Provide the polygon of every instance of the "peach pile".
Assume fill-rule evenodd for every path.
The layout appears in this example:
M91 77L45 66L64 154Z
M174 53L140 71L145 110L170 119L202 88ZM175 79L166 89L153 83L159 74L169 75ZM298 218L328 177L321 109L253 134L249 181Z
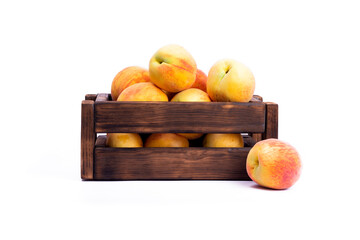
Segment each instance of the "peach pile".
M183 102L248 102L252 99L255 88L255 79L250 69L243 64L232 59L223 59L216 62L210 69L207 75L199 69L192 55L180 45L167 45L156 51L150 60L148 69L136 66L126 67L116 75L112 82L111 95L113 101L160 101ZM277 140L257 142L248 155L247 166L248 175L257 183L263 186L276 189L282 189L290 187L298 179L301 165L299 157L293 148ZM214 147L237 148L244 147L244 141L241 133L223 134L209 133L205 135L201 133L156 133L148 135L140 135L136 133L110 133L107 138L107 146L128 148L139 147L186 147L193 146L192 141L201 142L202 147Z

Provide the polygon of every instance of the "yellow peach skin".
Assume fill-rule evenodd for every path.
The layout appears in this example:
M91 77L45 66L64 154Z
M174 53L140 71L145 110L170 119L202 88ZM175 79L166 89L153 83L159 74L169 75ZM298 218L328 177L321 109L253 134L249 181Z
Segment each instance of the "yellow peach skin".
M156 133L151 135L147 138L147 139L145 143L145 147L189 147L189 142L185 137L172 133Z
M171 102L211 102L211 100L206 92L196 88L189 88L191 89L187 89L176 94L171 100Z
M149 67L150 80L157 86L162 89L169 92L179 92L183 90L187 89L191 87L195 81L197 68L196 63L192 56L186 50L180 46L176 45L168 45L161 48L154 54L150 60Z
M147 82L143 83L137 83L125 89L119 96L117 100L118 101L168 101L168 97L165 93L150 82Z
M255 79L250 69L243 64L231 59L225 59L217 62L212 66L210 70L208 75L207 88L207 92L212 100L222 102L249 102L253 95L255 88Z
M137 66L132 66L124 69L117 74L113 80L111 88L111 95L113 100L116 101L121 92L128 87L134 84L142 82L149 82L150 80L149 74L148 70L145 69Z
M211 102L211 100L206 92L196 88L191 88L183 91L177 94L172 98L171 102ZM180 135L185 137L190 140L198 139L199 138L204 134L200 133L177 133Z
M208 79L205 73L202 71L198 69L197 68L196 78L194 84L190 87L193 88L197 88L205 92L207 92L207 81Z
M133 133L107 133L106 145L109 147L126 148L132 148L143 147L143 143L141 138L139 134Z
M203 141L203 146L206 147L219 147L236 148L240 148L244 147L244 143L243 138L241 134L220 134L210 133L205 136L205 137Z
M295 148L288 144L277 139L267 139L256 143L250 151L247 158L246 167L249 177L258 184L265 187L275 189L286 189L290 187L299 179L302 165L300 157Z

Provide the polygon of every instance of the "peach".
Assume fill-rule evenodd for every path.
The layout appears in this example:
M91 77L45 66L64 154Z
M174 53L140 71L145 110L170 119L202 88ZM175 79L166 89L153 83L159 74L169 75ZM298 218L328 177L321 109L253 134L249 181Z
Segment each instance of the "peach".
M249 102L253 95L255 88L255 80L253 75L249 68L243 64L234 60L229 59L225 59L217 62L212 66L210 70L208 75L207 88L207 92L212 100L222 102Z
M243 138L241 134L224 134L210 133L205 136L205 137L203 141L203 146L206 147L220 147L235 148L239 148L244 147L244 143Z
M296 149L287 143L284 142L277 139L266 139L256 143L250 151L247 157L246 167L249 177L258 184L265 187L275 189L286 189L290 187L299 179L302 165L300 157Z
M173 133L154 133L156 134L151 134L147 139L145 143L145 147L189 147L189 142L186 138Z
M141 138L139 134L133 133L107 133L106 145L109 147L126 148L132 148L139 147L143 147L143 143Z
M156 87L153 83L149 82L145 82L143 83L137 83L125 89L119 96L117 100L118 101L168 101L168 97L167 96L163 91Z
M149 82L150 80L149 74L148 70L145 69L137 66L132 66L124 69L117 74L113 80L111 88L111 95L113 100L116 101L118 97L124 89L136 83L145 82Z
M190 88L176 94L171 100L171 102L211 102L211 100L206 92L196 88Z
M150 60L149 67L149 71L150 79L154 84L160 88L169 92L179 92L186 89L190 88L194 84L196 76L196 72L197 68L196 63L192 56L186 50L180 46L176 45L168 45L161 48L154 54Z
M208 79L205 73L202 71L198 69L197 69L195 82L194 83L191 87L192 88L197 88L205 92L207 92L207 81Z
M185 90L177 94L172 98L171 102L211 102L211 101L207 93L199 89L195 88L192 88ZM201 133L177 133L180 135L185 137L190 140L192 140L200 138L203 134Z

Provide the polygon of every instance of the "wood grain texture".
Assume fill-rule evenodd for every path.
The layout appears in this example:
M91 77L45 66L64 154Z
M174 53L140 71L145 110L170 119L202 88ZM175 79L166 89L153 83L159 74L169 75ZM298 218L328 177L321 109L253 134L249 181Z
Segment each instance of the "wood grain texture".
M101 146L95 147L94 179L101 180L196 180L250 180L246 171L246 159L250 148L159 148L113 148Z
M85 96L85 100L90 100L95 101L97 94L86 94Z
M81 123L81 178L85 180L89 179L93 179L93 165L94 147L96 135L94 129L94 101L90 100L82 100Z
M130 102L103 101L105 102L95 102L95 131L99 133L115 132L132 133L157 133L161 132L176 133L180 132L195 133L230 133L253 132L264 132L265 128L265 104L261 102L242 103L226 102Z
M262 135L264 134L260 133L252 133L251 135L253 140L256 142L263 140L262 139Z
M255 143L262 140L263 134L261 133L250 133L251 137L252 137L252 141ZM252 96L251 102L263 102L263 98L261 96L257 95L253 95L253 98Z
M278 104L270 102L266 102L266 116L265 131L263 134L263 139L274 138L278 138Z

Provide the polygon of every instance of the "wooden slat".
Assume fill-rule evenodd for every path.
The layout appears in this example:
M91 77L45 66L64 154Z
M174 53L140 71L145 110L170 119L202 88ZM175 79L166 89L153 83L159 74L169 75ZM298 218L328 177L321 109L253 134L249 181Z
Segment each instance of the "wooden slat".
M263 139L274 138L278 138L278 104L270 102L266 102L266 122L265 131L263 134Z
M90 100L82 100L81 123L81 179L93 179L93 164L94 150L94 146L96 135L94 129L94 101Z
M201 180L250 180L246 171L246 157L251 148L168 148L121 148L95 147L95 156L94 179L105 180L188 180L192 179Z
M179 132L196 133L221 133L264 132L265 128L265 104L261 102L244 103L224 102L190 102L127 102L105 101L105 102L95 102L95 131L104 133L111 132L134 133L132 132L143 133L169 132L175 133Z

